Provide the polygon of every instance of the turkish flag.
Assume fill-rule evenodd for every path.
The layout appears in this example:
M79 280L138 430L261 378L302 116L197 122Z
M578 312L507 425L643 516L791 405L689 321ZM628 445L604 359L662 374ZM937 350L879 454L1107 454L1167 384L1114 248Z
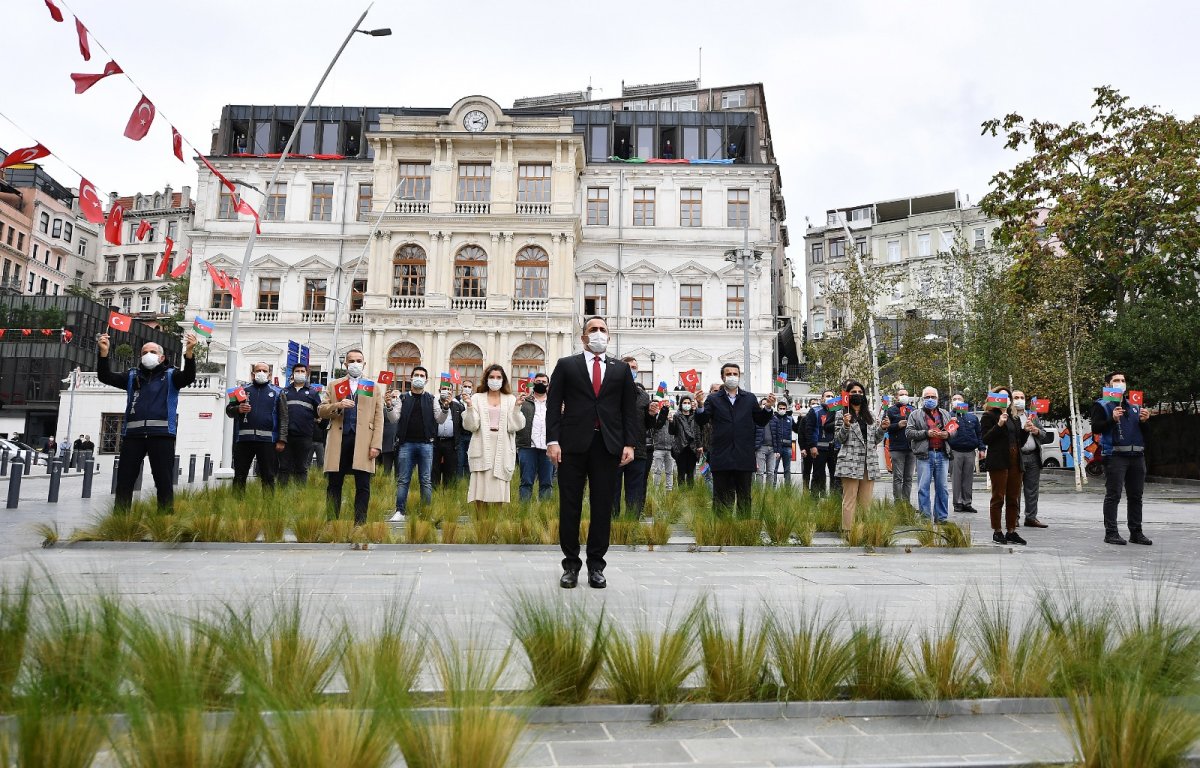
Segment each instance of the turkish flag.
M196 155L201 159L202 163L212 172L231 193L236 194L236 187L208 161L208 159L202 155Z
M61 339L63 344L68 344L72 341L73 337L73 332L67 329L63 329L61 335Z
M105 238L110 244L117 245L122 245L123 209L120 204L114 204L110 209L105 225Z
M529 386L529 382L526 378L521 378L517 380L518 388L518 394L527 394L530 390Z
M460 373L453 367L450 372L451 376L451 380L453 384L457 385L461 385L462 381Z
M223 271L219 271L210 263L205 265L216 288L227 289L227 284Z
M45 3L54 21L62 23L64 21L64 17L61 11L52 0L44 0Z
M174 243L170 237L165 237L166 247L159 265L156 271L156 277L161 277L169 272L170 267L172 251Z
M252 216L255 220L256 224L256 234L261 234L260 220L258 214L253 207L242 198L235 196L236 204L235 209L239 214Z
M132 318L128 316L115 311L111 311L108 320L108 326L116 330L127 332L131 330L132 322Z
M239 278L227 277L227 281L228 291L230 292L234 306L242 308L242 288Z
M1036 414L1048 414L1049 412L1051 403L1049 399L1035 398L1034 407Z
M92 183L85 178L81 178L79 190L79 201L81 210L86 220L94 224L101 224L105 220L98 192Z
M144 239L151 229L150 223L143 218L140 222L135 234L136 239L140 241Z
M695 393L700 384L700 374L694 369L680 373L680 379L685 389L690 392Z
M112 75L124 73L122 69L114 60L110 60L105 66L104 70L101 74L73 73L70 76L75 84L75 93L80 94L84 93L101 80Z
M1144 406L1144 395L1143 391L1131 390L1128 393L1128 401L1131 406Z
M89 61L91 57L90 47L88 39L88 33L86 28L77 16L75 21L78 38L79 48L81 55L85 61Z
M183 140L181 135L175 127L171 125L172 137L172 145L174 154L182 163L184 160L182 149Z
M390 371L381 371L378 375L377 379L380 384L389 385L394 383L394 373Z
M6 329L0 329L0 339L2 339L6 331Z
M188 255L181 264L172 269L170 273L170 277L176 279L180 278L187 272L190 262L190 250Z
M22 329L21 331L23 336L27 336L31 335L32 331L31 329Z
M50 336L52 333L52 329L41 329L41 334L44 336Z
M32 147L21 148L12 151L0 165L1 169L17 164L31 162L37 159L48 156L52 153L46 148L42 144L38 143Z
M340 401L348 399L351 397L351 387L348 379L343 379L336 382L333 387L334 394L336 401Z
M153 122L156 112L154 106L144 94L130 116L124 135L131 140L139 141L146 136Z

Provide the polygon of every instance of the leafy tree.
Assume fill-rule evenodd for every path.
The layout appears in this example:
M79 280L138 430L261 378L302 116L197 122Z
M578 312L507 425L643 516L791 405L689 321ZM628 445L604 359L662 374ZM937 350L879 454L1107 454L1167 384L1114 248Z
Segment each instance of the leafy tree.
M1144 390L1148 403L1169 403L1172 409L1194 410L1200 393L1200 308L1196 300L1180 303L1154 297L1129 307L1123 314L1101 331L1099 342L1105 368L1126 372L1132 389Z

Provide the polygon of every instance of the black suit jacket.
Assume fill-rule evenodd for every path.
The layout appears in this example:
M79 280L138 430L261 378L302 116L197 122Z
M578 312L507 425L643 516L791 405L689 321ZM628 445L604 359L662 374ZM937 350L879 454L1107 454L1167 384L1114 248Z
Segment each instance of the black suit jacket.
M634 447L639 433L639 416L636 405L638 393L628 364L607 356L599 397L594 394L591 372L583 352L559 359L551 376L547 407L547 443L558 442L563 452L585 452L589 449L597 419L607 451L619 455L624 447Z
M771 410L761 408L756 395L739 389L734 403L730 403L724 389L706 396L702 409L696 413L695 420L698 425L712 424L712 438L709 450L709 464L713 471L755 471L755 439L756 427L765 427L773 417Z

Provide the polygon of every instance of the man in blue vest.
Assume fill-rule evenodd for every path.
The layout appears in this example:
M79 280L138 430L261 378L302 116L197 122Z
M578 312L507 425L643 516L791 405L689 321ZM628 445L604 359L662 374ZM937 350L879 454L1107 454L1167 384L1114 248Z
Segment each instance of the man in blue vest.
M279 472L283 485L290 483L306 484L312 454L317 418L317 409L321 403L321 395L308 382L308 366L299 364L292 368L292 384L281 392L287 414L287 427L284 450L279 456Z
M235 420L234 431L233 462L234 473L233 486L236 493L244 492L251 465L257 460L257 472L261 483L273 491L277 462L276 454L285 451L289 426L288 409L279 389L270 382L270 366L265 362L257 362L252 365L252 382L244 388L246 400L230 402L226 407L226 414Z
M1123 487L1128 496L1127 509L1127 522L1130 535L1128 542L1149 546L1153 542L1142 533L1142 507L1146 468L1144 455L1145 443L1141 425L1150 418L1150 413L1139 403L1129 403L1125 374L1113 371L1105 377L1105 386L1120 390L1122 397L1120 402L1105 402L1103 398L1096 400L1090 414L1092 431L1100 436L1106 480L1106 492L1103 504L1103 517L1105 529L1104 543L1126 546L1127 542L1118 532L1117 510L1120 503Z
M185 336L184 369L180 371L167 364L161 345L149 341L141 347L140 365L122 374L111 371L109 365L110 338L106 333L98 338L99 357L97 367L98 378L103 383L126 391L127 399L122 433L114 512L127 513L131 505L134 486L144 460L148 456L157 494L157 505L160 513L171 513L173 506L173 477L177 422L178 391L194 382L196 370L194 351L199 337L190 331Z

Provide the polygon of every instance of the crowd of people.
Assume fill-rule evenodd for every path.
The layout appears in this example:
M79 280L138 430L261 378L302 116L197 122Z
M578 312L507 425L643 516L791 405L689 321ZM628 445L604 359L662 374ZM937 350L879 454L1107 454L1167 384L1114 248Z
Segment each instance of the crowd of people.
M366 377L363 351L347 352L345 374L322 387L309 382L307 366L295 365L284 388L271 383L268 363L253 363L250 382L240 387L225 410L234 423L233 488L243 490L253 466L263 486L304 481L315 458L325 472L329 516L340 517L346 476L354 479L354 523L366 523L373 474L380 471L396 475L396 503L391 522L405 521L414 471L423 504L430 504L434 487L467 477L466 502L480 507L512 503L512 477L519 473L517 503L549 498L558 485L565 588L576 586L582 566L578 536L585 487L593 510L586 552L589 586L603 587L609 525L614 515L642 515L650 483L669 491L694 485L698 471L710 487L716 512L749 515L753 484L791 483L794 444L806 492L841 495L843 530L870 505L889 459L894 502L911 505L915 473L918 511L931 522L946 523L950 512L972 515L975 473L986 470L990 480L990 522L995 543L1025 545L1018 529L1023 501L1025 528L1047 528L1037 512L1043 447L1055 439L1018 389L995 387L978 417L958 392L943 401L936 387L925 387L915 403L905 388L896 389L887 407L875 412L867 388L853 380L806 403L773 393L761 398L741 387L741 367L729 362L706 392L649 392L637 379L637 359L607 356L608 330L603 318L592 317L580 337L585 351L560 359L551 373L539 372L516 385L502 365L489 365L477 391L472 380L432 386L428 368L419 365L387 391ZM117 509L128 509L143 457L149 457L161 511L170 509L178 391L194 380L196 335L188 333L182 371L168 365L158 344L144 344L140 366L118 374L108 368L108 336L100 336L98 373L100 381L128 392L116 496ZM1123 490L1128 496L1129 542L1149 545L1140 525L1145 445L1141 427L1150 413L1125 396L1125 375L1115 371L1106 378L1106 397L1096 401L1091 414L1092 430L1101 436L1108 472L1104 510L1105 542L1125 545L1117 529L1117 510ZM82 435L75 451L89 450Z

